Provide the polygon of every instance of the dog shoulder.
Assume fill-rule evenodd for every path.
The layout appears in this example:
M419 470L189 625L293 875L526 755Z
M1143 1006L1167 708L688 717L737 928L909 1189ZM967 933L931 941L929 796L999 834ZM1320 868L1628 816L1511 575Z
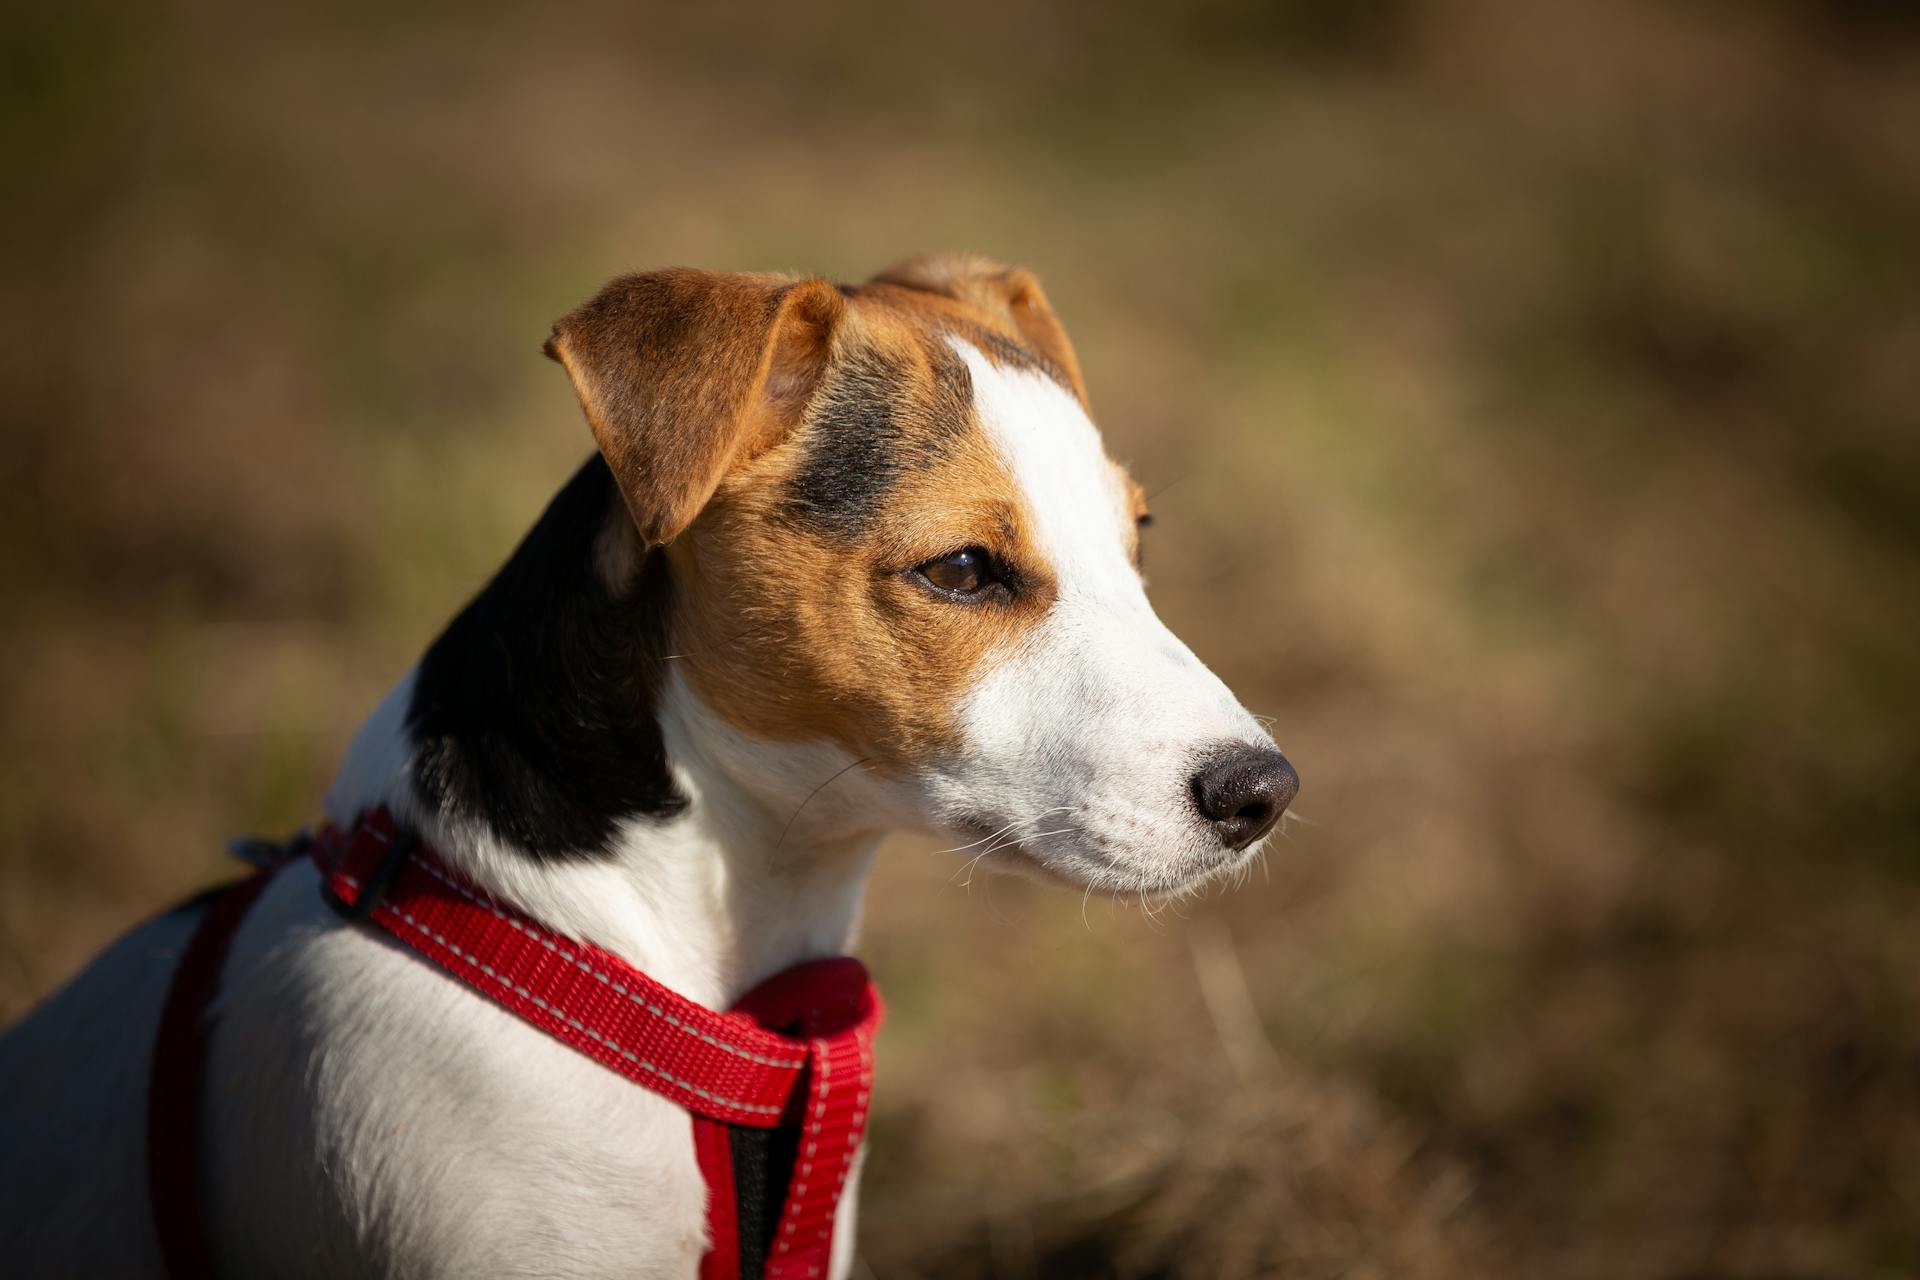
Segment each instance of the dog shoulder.
M371 931L343 927L320 900L313 872L296 866L264 895L237 938L207 1064L209 1219L215 1255L237 1274L285 1273L289 1240L301 1240L313 1275L633 1275L634 1259L657 1259L661 1276L694 1274L703 1245L705 1187L693 1158L685 1112L639 1089L487 1001L477 1000L434 968Z

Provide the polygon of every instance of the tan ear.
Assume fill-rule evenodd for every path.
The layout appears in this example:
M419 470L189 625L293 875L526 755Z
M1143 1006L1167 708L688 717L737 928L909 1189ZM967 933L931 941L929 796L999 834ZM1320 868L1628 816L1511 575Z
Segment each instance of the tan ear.
M602 453L619 483L640 534L649 547L670 541L692 522L731 468L788 431L817 384L845 299L824 280L670 269L619 278L556 324L545 350L566 368Z
M1010 324L1025 343L1055 365L1084 404L1087 398L1076 354L1038 281L1024 268L1007 266L980 255L944 252L921 255L901 263L874 277L874 283L895 284L948 297L984 310Z

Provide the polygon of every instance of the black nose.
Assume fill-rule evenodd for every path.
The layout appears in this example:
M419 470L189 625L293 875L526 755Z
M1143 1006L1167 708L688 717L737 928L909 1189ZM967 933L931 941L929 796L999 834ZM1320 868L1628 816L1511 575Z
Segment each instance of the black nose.
M1269 747L1235 743L1213 754L1193 778L1190 786L1199 812L1215 829L1224 847L1242 850L1270 831L1298 791L1299 779L1293 767L1280 752Z

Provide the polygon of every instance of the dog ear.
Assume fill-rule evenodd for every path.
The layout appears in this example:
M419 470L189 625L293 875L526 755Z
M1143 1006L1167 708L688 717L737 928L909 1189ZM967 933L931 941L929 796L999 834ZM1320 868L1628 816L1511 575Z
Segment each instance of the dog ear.
M916 256L875 276L872 283L894 284L947 297L982 309L1011 325L1013 332L1059 370L1083 404L1088 400L1079 364L1070 341L1036 278L1023 268L1008 266L976 254L944 252Z
M695 519L730 468L774 442L791 427L822 374L834 328L845 308L841 292L823 280L671 269L619 278L556 324L544 350L567 370L599 447L619 483L639 532L648 547L671 541Z

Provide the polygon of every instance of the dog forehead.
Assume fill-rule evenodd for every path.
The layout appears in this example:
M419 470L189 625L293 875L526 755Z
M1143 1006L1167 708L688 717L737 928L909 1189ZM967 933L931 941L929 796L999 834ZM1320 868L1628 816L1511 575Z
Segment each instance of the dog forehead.
M967 303L888 285L848 288L851 305L816 393L806 411L776 509L785 523L842 541L861 540L903 518L925 530L937 510L1016 513L1019 525L1047 525L1040 549L1057 570L1093 560L1131 579L1133 503L1125 474L1111 462L1068 374L1009 330L999 319ZM941 477L936 487L904 483L916 475ZM915 494L911 508L900 507L902 493Z
M971 377L975 420L1013 476L1023 496L1033 540L1050 561L1064 588L1097 589L1105 585L1138 586L1129 551L1134 501L1126 476L1107 455L1099 432L1075 394L1039 370L997 363L966 341L953 339L951 345Z

